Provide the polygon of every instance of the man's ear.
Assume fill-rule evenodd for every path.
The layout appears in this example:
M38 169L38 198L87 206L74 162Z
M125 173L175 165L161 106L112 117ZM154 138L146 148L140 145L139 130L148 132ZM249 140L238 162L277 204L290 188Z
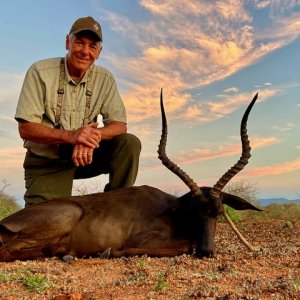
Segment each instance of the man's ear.
M66 38L66 46L65 44L66 50L69 50L69 43L70 43L69 39L69 35L67 33Z
M100 49L98 54L96 58L96 60L99 59L102 49L102 45L100 42Z

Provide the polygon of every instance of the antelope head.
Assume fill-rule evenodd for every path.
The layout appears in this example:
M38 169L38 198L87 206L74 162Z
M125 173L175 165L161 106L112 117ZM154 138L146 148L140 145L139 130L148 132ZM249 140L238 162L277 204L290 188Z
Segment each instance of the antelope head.
M215 246L214 242L216 225L217 219L219 215L223 214L225 218L233 230L244 244L253 252L257 249L248 243L238 230L225 211L223 204L227 204L235 209L243 210L244 209L260 210L241 197L222 192L227 183L246 166L250 157L250 142L247 133L247 122L249 114L253 106L257 99L258 94L256 94L244 113L240 127L240 132L242 148L240 159L222 176L213 187L200 187L179 167L167 157L166 152L167 135L168 131L167 126L167 122L164 108L162 91L161 89L160 101L162 121L162 133L158 150L159 158L165 166L182 180L190 189L189 193L181 197L186 201L190 201L191 212L194 226L190 229L195 233L197 243L196 250L196 256L201 257L205 256L210 257L215 256Z

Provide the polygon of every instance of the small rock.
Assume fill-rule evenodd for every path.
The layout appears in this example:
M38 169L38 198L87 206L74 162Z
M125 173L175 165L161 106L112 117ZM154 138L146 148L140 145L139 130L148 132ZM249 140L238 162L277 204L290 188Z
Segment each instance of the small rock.
M74 261L74 257L70 255L65 255L64 257L63 255L63 260L66 262L70 262Z

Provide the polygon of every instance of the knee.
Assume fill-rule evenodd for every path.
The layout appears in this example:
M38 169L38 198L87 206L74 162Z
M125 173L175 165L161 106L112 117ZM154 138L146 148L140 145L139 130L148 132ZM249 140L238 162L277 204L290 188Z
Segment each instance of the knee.
M141 150L141 143L140 139L136 136L132 134L126 133L127 138L127 142L131 150L132 149L133 149L137 151L138 152L142 151Z
M116 138L116 142L126 147L128 151L139 154L141 151L141 142L138 137L132 134L128 133L123 133L125 134L122 134L117 137Z

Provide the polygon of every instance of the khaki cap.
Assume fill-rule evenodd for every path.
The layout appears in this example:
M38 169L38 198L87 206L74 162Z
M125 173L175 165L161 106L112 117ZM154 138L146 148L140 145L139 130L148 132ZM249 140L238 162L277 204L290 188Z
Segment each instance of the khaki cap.
M72 26L70 30L70 34L76 34L82 31L92 31L98 37L101 42L103 41L102 34L102 30L100 24L95 20L91 17L89 16L87 17L83 17L76 20Z

